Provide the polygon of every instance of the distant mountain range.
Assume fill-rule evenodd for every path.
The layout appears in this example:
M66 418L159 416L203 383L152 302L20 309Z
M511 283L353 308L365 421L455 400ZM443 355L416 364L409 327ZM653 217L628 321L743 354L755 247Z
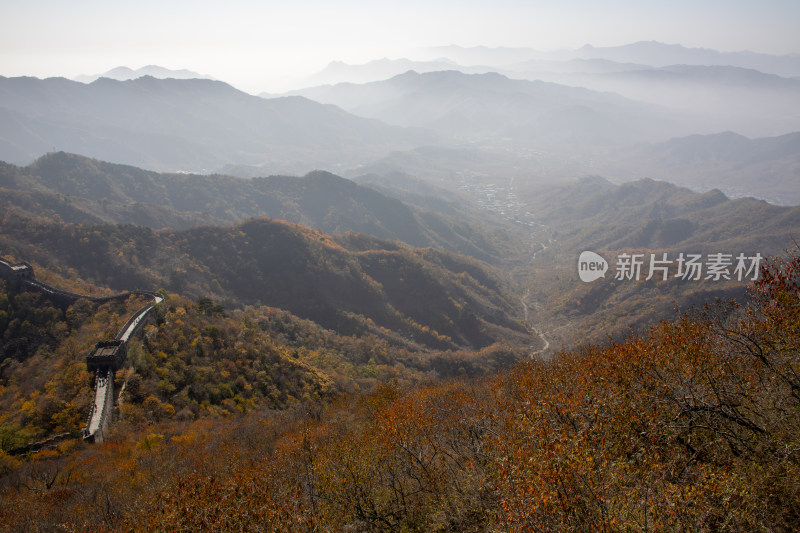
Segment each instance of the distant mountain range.
M785 77L800 77L800 55L777 56L746 51L738 52L720 52L715 50L702 48L690 48L675 44L666 44L654 41L644 41L616 47L595 47L588 45L578 50L574 56L584 58L602 58L620 62L649 64L658 67L664 67L672 65L723 66L730 66L756 70Z
M431 51L432 60L382 59L363 65L330 64L318 80L335 80L339 75L357 81L380 77L379 81L319 85L267 100L246 94L224 83L206 79L174 79L197 74L151 66L134 71L123 67L106 73L114 77L145 76L123 81L104 77L87 84L62 79L0 78L0 159L24 165L47 152L64 151L160 171L224 172L248 177L281 174L302 175L320 168L346 177L400 172L444 185L500 176L545 182L601 173L615 180L654 176L702 188L714 186L734 195L750 194L786 203L796 201L792 195L795 163L786 155L771 169L749 165L734 168L708 158L687 168L668 162L668 155L659 155L659 145L672 139L730 131L751 138L777 138L800 130L800 57L745 53L727 53L647 42L618 47L539 52L529 49L448 47Z
M603 144L668 137L680 127L659 109L640 104L615 95L538 81L515 80L496 73L467 74L457 71L419 73L411 71L387 80L358 85L349 83L305 89L294 93L320 102L334 104L357 115L377 119L387 123L407 127L420 127L434 130L443 137L465 141L507 138L512 145L516 139L523 142L537 141L546 144L573 142Z
M646 102L693 115L696 134L732 130L751 136L770 136L800 129L800 79L783 77L748 68L719 65L674 65L663 67L638 66L618 63L602 63L602 68L585 71L530 71L516 73L519 77L541 79L572 86L582 86L593 90L613 92L635 100Z
M355 166L374 156L398 149L437 141L431 133L406 130L349 114L333 106L320 104L301 97L286 97L267 100L246 94L220 81L162 79L146 76L135 80L121 81L102 78L88 85L60 78L0 78L0 159L23 163L54 149L74 152L117 162L134 164L152 169L201 171L232 163L267 165L274 172L302 173L318 168L334 169L343 165Z
M673 136L731 130L750 136L770 136L800 130L800 57L745 53L726 53L651 42L643 42L621 47L607 48L584 47L580 49L545 53L527 49L446 47L429 51L443 58L435 61L383 60L362 65L333 64L320 74L309 79L309 84L318 81L324 85L293 91L322 102L334 103L356 114L379 118L391 124L407 123L414 117L415 109L397 100L391 113L380 113L374 108L376 83L381 82L384 89L395 78L409 75L407 68L426 76L434 76L444 69L465 74L499 74L511 79L553 83L572 88L579 87L601 92L613 92L631 99L670 109L681 130L670 129ZM442 82L440 91L449 91L466 106L494 108L485 95L478 99L466 97ZM598 116L577 118L575 112L563 118L551 104L549 120L560 122L591 121L580 125L590 128L598 125ZM510 116L520 119L530 115L533 110L514 108L524 102L507 101ZM601 127L606 136L614 136L630 125L623 120L622 125L612 123ZM383 94L390 98L398 96L397 90ZM612 115L619 116L618 109L610 108ZM655 123L654 128L663 130L663 124ZM496 117L506 123L508 117Z
M616 163L610 163L609 173L624 179L645 176L691 187L704 189L718 188L733 196L757 196L779 205L800 205L800 132L774 137L751 139L732 132L711 135L696 135L678 138L662 143L640 147L623 155Z
M619 63L630 63L655 67L664 67L674 65L729 66L752 69L785 77L800 77L800 54L780 56L743 51L739 52L720 52L715 50L700 48L691 48L676 44L667 44L654 41L641 41L634 43L613 47L596 47L588 45L578 49L564 49L546 52L528 48L498 48L478 47L468 48L456 46L438 47L426 49L427 54L436 57L446 58L459 64L470 66L483 65L498 68L517 68L519 64L532 60L567 61L578 59L591 60L599 59Z
M425 49L419 55L437 59L415 60L406 58L380 59L357 65L334 60L325 69L305 79L307 86L343 83L363 83L384 80L411 70L422 73L444 70L458 70L465 73L498 72L515 78L541 73L581 74L619 72L634 70L655 69L680 65L695 66L727 66L753 70L788 78L800 78L800 55L779 56L749 52L727 52L648 41L644 41L616 47L596 47L588 45L581 48L544 51L529 48L444 46Z
M383 58L360 65L352 65L339 61L333 61L323 70L311 76L305 80L306 86L312 86L334 84L345 81L351 83L365 83L387 79L411 70L422 73L449 70L457 70L464 71L464 67L450 60L416 61L404 58L398 59Z
M125 66L116 67L101 74L77 76L74 80L83 83L90 83L102 77L121 81L135 79L146 76L162 79L174 78L175 79L213 79L212 77L200 74L189 70L183 69L174 70L154 65L148 65L135 70Z

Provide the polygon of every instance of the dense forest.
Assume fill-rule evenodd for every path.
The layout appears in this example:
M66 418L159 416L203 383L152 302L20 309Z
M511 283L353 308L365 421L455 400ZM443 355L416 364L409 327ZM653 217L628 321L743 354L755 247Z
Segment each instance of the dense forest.
M0 454L0 519L14 530L278 530L579 531L792 531L800 519L800 480L798 379L800 258L790 257L771 263L749 290L748 304L724 303L654 326L647 333L619 342L562 353L548 361L531 359L502 372L481 378L455 378L427 383L400 379L384 381L367 394L341 394L329 402L317 402L327 386L292 355L269 349L278 338L290 347L307 324L282 325L286 315L254 312L235 318L211 300L192 303L171 296L162 311L163 325L146 333L138 357L151 360L134 365L141 374L113 438L100 447L71 441L24 459ZM188 396L204 397L209 405L233 391L216 409L232 413L227 417L177 417L175 407L159 398L188 371L208 374ZM302 393L289 409L279 410L280 396L255 405L249 400L269 393L270 381L291 380ZM265 380L247 350L259 341L269 361L286 360ZM62 319L53 312L30 323L44 324ZM215 342L221 351L216 363L205 358ZM181 356L201 363L193 370L181 366ZM230 336L231 320L241 322L240 333ZM325 333L318 332L315 343L324 351ZM248 362L242 375L235 377L239 360ZM76 362L75 380L87 379ZM21 305L7 301L5 313ZM199 327L195 337L179 337ZM140 406L133 398L148 395Z

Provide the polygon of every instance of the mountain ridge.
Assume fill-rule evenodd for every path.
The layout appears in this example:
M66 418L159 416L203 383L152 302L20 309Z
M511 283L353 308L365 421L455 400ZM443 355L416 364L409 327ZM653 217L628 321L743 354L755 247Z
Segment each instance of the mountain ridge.
M0 107L13 111L17 123L6 127L0 142L0 159L14 161L30 159L56 146L61 149L114 161L165 170L200 170L229 163L271 163L275 171L293 171L299 166L307 171L326 166L349 165L398 147L437 141L430 133L388 126L376 121L357 117L333 106L320 104L301 97L265 99L250 95L217 80L163 80L147 76L133 80L121 81L102 78L88 85L61 78L0 78ZM53 136L49 129L69 131L69 135ZM35 136L23 137L26 130L35 132Z
M265 304L317 322L324 327L348 335L376 334L397 344L419 349L482 349L502 340L531 341L528 332L516 316L518 311L508 288L489 266L469 258L431 248L415 249L364 235L352 234L334 237L297 224L269 218L251 219L232 226L202 226L179 231L156 231L145 227L103 224L66 224L56 221L27 219L6 212L0 220L3 230L0 240L5 250L27 249L33 260L49 265L52 270L76 273L82 280L110 288L160 287L195 298L210 296L240 306Z
M230 224L250 217L267 216L305 225L330 233L354 232L365 233L384 239L393 239L415 246L437 246L490 262L497 262L509 245L510 237L502 235L515 231L513 227L496 221L456 218L454 207L447 213L411 207L392 197L325 171L312 172L303 177L279 176L245 179L221 175L163 174L128 166L109 163L72 154L53 153L42 157L27 167L0 164L0 187L44 194L48 192L67 197L48 201L65 216L75 216L67 208L83 210L92 220L116 223L136 221L141 225L159 228L166 222L173 221L180 228L209 223Z
M100 78L108 78L122 81L150 75L154 77L161 78L190 79L215 79L211 77L186 69L171 69L155 65L147 65L136 69L132 69L126 66L121 66L115 67L101 74L87 75L80 75L74 78L74 81L78 81L82 83L90 83Z
M548 82L513 79L495 72L472 74L451 70L427 73L409 71L386 80L359 85L349 84L311 88L290 93L304 95L318 101L335 104L356 114L400 126L433 129L445 138L474 139L511 137L516 140L546 142L563 129L562 118L573 109L584 106L596 116L597 124L593 126L580 119L566 128L565 136L588 135L590 142L602 144L620 136L628 141L661 135L672 126L670 119L657 108L638 103L617 95ZM627 138L619 128L619 123L628 123Z
M796 185L800 175L800 131L777 136L750 138L734 132L723 132L717 134L680 137L664 142L641 146L627 154L622 155L618 161L609 163L608 172L624 178L638 174L669 181L678 185L703 189L718 188L735 197L754 196L785 206L800 205L800 197Z
M800 77L800 54L775 55L748 51L732 52L721 52L713 49L688 47L678 44L671 44L654 41L639 41L618 46L595 46L588 44L576 49L564 49L552 51L543 51L530 48L476 47L466 47L452 46L431 48L428 52L439 57L445 57L463 64L473 64L491 65L495 68L534 59L568 60L577 58L588 59L604 59L617 62L645 64L655 67L661 67L678 64L711 65L721 64L754 69L787 77Z

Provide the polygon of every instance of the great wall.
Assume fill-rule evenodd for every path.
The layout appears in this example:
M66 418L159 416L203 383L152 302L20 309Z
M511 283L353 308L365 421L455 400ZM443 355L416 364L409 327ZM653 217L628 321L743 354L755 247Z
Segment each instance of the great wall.
M92 297L58 289L35 279L33 267L25 262L13 264L0 259L0 278L4 279L13 287L30 289L44 293L56 304L65 307L70 305L79 299L84 299L98 303L126 299L133 295L152 297L152 301L138 310L132 315L113 340L98 342L86 358L87 371L94 372L94 399L88 415L86 425L82 432L82 438L88 442L103 442L113 417L115 392L114 387L114 374L123 367L127 359L128 341L139 332L150 317L155 306L164 300L160 295L151 291L132 291L104 297ZM27 445L10 451L9 453L16 454L28 453L55 446L59 442L73 436L68 433L51 436L46 440Z

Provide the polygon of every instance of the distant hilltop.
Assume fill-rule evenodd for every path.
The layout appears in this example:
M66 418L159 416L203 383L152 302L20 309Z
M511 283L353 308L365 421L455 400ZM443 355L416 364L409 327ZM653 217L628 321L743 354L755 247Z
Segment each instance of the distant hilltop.
M119 66L101 74L87 75L81 75L74 78L74 81L85 83L90 83L102 77L122 81L140 78L146 76L151 76L155 78L166 79L170 78L177 79L213 79L215 78L184 69L174 70L155 65L148 65L134 70L126 66Z

